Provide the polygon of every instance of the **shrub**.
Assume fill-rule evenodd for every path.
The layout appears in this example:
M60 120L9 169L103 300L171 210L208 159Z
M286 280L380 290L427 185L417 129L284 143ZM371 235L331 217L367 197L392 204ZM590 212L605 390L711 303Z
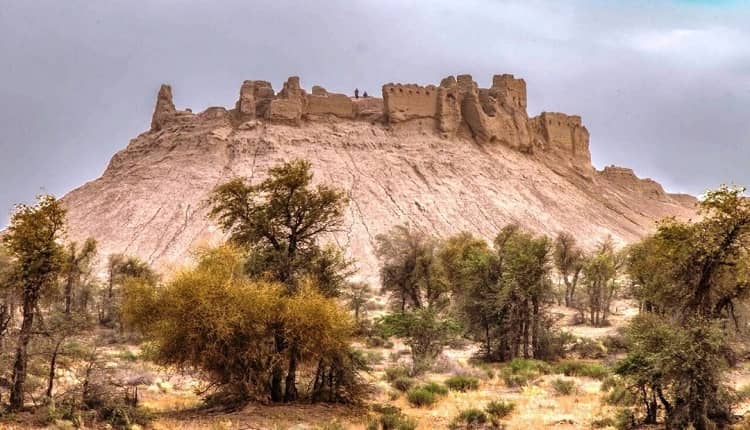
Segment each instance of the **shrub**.
M575 382L571 380L566 380L561 378L557 378L552 380L550 384L553 389L557 395L569 395L573 393L576 389Z
M380 415L374 418L370 418L366 426L367 430L412 430L416 429L417 424L415 420L403 414L400 409L389 405L375 407L375 411Z
M609 376L603 380L599 390L602 392L607 392L618 385L620 383L619 379L615 376Z
M408 391L409 389L413 387L415 382L413 378L407 377L400 377L390 382L391 386L397 390L404 392Z
M484 411L476 408L471 408L462 411L455 417L449 427L452 429L465 428L473 428L485 424L488 420L488 418Z
M560 361L555 367L555 372L560 373L566 376L578 376L591 378L601 380L609 376L610 372L606 367L596 363L588 363L580 361L574 361Z
M626 406L631 406L635 404L636 398L633 394L629 389L623 385L618 383L613 388L612 386L611 391L604 399L606 403L611 405Z
M517 358L512 360L504 370L503 377L505 384L510 387L519 387L528 384L529 381L539 376L540 375L550 373L551 369L550 365L548 363L538 360Z
M463 392L478 389L479 385L479 379L467 376L457 375L446 379L445 384L450 390Z
M508 367L513 374L526 373L547 374L550 373L551 368L549 364L540 360L516 358L511 361L508 366Z
M626 408L621 410L617 412L615 419L615 427L619 430L629 430L635 428L637 420L634 412L630 409Z
M384 355L379 351L365 351L363 355L364 362L369 365L380 364L384 359Z
M608 351L606 346L600 341L592 339L583 339L572 348L577 353L578 353L581 358L596 359L606 358Z
M602 343L606 347L609 352L627 352L628 348L627 338L621 333L616 333L618 334L609 335L604 338Z
M603 428L611 427L615 427L616 423L616 420L612 417L606 417L602 418L594 419L591 423L591 427L596 429Z
M515 404L513 402L505 401L490 401L485 407L485 412L489 415L494 418L500 419L504 418L512 413L515 408Z
M437 395L446 395L448 392L448 388L443 385L439 384L435 382L430 382L425 384L421 387Z
M423 387L420 387L411 389L407 393L407 399L412 406L420 407L433 405L437 400L437 395L431 391Z
M392 382L397 379L402 378L406 378L410 377L410 371L407 367L403 366L393 366L385 369L385 376L387 381Z

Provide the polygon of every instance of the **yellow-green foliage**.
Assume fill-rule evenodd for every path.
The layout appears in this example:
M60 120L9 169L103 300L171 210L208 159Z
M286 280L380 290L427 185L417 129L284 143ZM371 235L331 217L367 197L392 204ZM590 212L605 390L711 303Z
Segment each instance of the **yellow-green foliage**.
M201 370L214 382L231 388L233 392L244 397L265 396L272 365L287 359L287 355L278 353L276 348L274 334L283 329L284 338L298 345L300 362L316 365L320 359L347 351L352 327L350 316L338 306L334 299L324 297L307 281L296 294L291 295L279 284L251 280L243 274L243 254L233 247L226 245L203 251L195 268L181 271L171 281L161 288L154 288L141 283L131 283L127 285L123 310L126 322L141 330L156 345L155 358L160 363Z

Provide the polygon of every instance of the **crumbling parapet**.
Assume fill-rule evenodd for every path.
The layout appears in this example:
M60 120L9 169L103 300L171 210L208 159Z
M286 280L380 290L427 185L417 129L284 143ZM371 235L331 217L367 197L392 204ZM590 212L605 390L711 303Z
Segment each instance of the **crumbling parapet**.
M515 110L520 109L526 112L527 106L526 82L522 79L517 79L511 74L493 75L492 85L489 89L489 94L499 102L504 107Z
M437 99L438 101L437 88L433 85L425 86L421 86L414 84L398 84L391 83L383 85L382 89L384 105L384 112L390 122L394 123L416 119L426 118L435 119L437 115Z
M306 102L304 114L306 118L311 118L329 116L334 116L340 118L351 119L356 117L355 106L351 98L344 94L330 93L320 86L314 86L312 90L312 94L306 95Z
M298 125L302 118L304 112L306 101L306 94L301 88L299 82L299 77L294 76L287 79L277 98L271 100L269 109L266 116L271 122L288 123Z
M547 151L571 161L574 166L587 176L592 175L591 159L589 147L589 132L583 124L580 116L554 112L543 112L531 120L532 127L542 136Z

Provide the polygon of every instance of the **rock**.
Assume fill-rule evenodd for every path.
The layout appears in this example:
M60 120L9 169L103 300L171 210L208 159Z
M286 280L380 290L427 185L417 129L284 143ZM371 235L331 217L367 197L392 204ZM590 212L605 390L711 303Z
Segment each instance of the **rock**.
M170 86L166 84L162 84L158 93L155 109L152 117L151 130L155 131L160 130L171 118L175 116L176 112L175 106L173 102L172 91Z

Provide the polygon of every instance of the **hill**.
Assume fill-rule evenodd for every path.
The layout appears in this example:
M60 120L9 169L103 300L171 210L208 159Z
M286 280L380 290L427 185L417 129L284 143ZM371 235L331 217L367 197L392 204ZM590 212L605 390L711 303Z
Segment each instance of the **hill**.
M533 118L526 113L526 82L509 75L495 75L490 88L480 88L469 75L445 78L439 86L384 84L382 98L353 98L314 86L310 94L301 88L297 77L291 77L277 94L266 81L244 81L235 108L211 107L198 114L174 107L171 88L165 84L159 91L151 128L137 137L113 157L103 175L64 196L64 203L69 210L69 236L76 241L95 236L100 242L100 255L121 252L137 256L165 271L189 260L191 248L220 241L222 234L208 218L207 196L216 185L238 176L260 181L269 167L296 157L311 161L317 182L326 182L345 189L351 200L346 219L346 229L330 238L358 261L361 276L376 281L377 265L373 250L373 237L402 222L440 236L466 230L491 239L503 225L514 222L534 231L553 235L564 229L574 234L589 248L609 234L622 244L632 241L652 230L655 221L669 215L687 219L694 214L694 197L667 193L653 180L637 178L631 169L610 166L599 172L590 164L589 133L578 116L545 112Z

